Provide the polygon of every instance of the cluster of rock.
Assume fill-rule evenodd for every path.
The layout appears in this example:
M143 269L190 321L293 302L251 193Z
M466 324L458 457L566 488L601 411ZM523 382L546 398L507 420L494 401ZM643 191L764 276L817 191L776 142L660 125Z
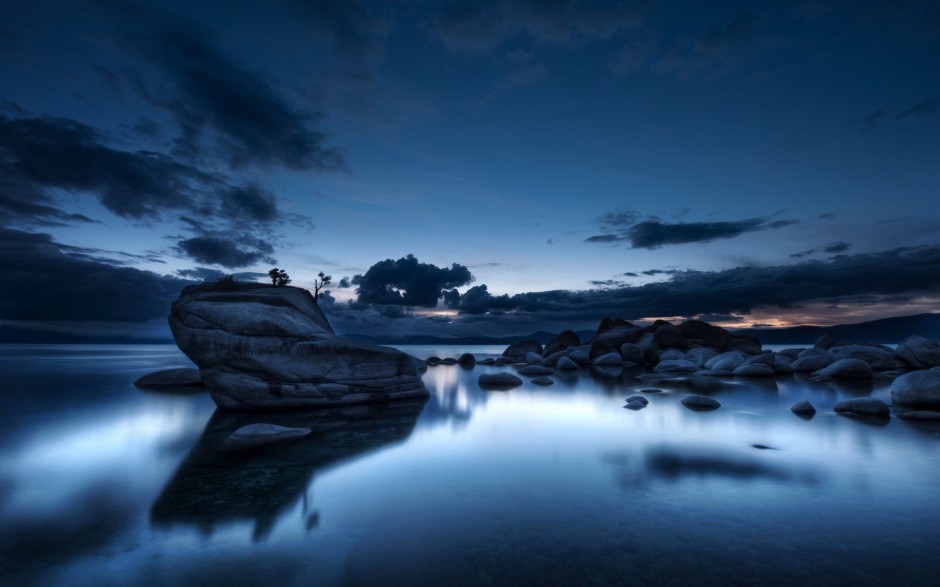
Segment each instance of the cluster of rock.
M525 364L515 370L520 375L538 377L543 385L555 371L577 370L586 367L642 367L664 377L682 376L767 377L804 373L817 380L869 380L880 374L894 379L891 389L893 404L925 410L940 410L940 343L920 336L911 336L900 342L895 349L875 343L841 343L825 335L809 348L791 348L776 352L764 350L761 341L753 337L729 332L723 328L698 320L688 320L677 325L661 320L647 326L638 326L626 321L604 318L590 340L583 344L576 332L565 330L543 347L537 340L524 340L508 346L499 358L480 361L485 364ZM487 373L480 376L480 387L506 389L523 383L519 377L509 373ZM885 412L881 407L856 402L842 407L839 413ZM453 362L472 365L476 360L468 354Z
M260 284L242 284L238 287L221 289L211 284L188 286L172 305L169 324L177 345L198 368L200 378L219 407L227 409L268 409L330 406L386 402L405 399L427 399L429 395L412 357L398 350L337 337L311 294L306 289Z

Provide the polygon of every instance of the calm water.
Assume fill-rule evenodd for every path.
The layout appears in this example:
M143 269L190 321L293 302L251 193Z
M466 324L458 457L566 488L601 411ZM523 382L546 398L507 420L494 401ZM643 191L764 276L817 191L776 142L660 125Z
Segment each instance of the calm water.
M0 414L0 583L7 585L864 585L934 585L940 572L940 427L894 420L882 425L835 416L830 408L841 399L870 394L887 399L886 380L867 388L815 384L796 379L729 384L707 392L724 404L716 412L691 412L679 404L689 385L636 380L634 372L582 370L545 389L529 383L507 392L480 391L475 382L479 374L497 367L433 366L424 377L433 396L427 404L278 416L233 416L217 413L206 395L162 395L137 391L131 382L152 370L189 365L175 347L0 346L0 372L5 408ZM256 452L232 452L223 439L238 426L257 421L309 426L314 436ZM623 409L624 398L652 385L664 389L640 412ZM503 348L410 348L417 355L498 354ZM817 417L805 421L790 413L787 406L806 397L818 407Z

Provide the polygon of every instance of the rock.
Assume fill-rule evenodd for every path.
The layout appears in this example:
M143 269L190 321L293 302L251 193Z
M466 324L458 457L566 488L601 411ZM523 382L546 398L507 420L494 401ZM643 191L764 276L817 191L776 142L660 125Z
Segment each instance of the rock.
M731 371L744 363L749 357L740 351L730 351L719 354L708 360L703 366L707 369L721 369Z
M442 360L440 357L434 356L432 355L427 358L425 362L426 362L426 365L431 366L435 366L440 364Z
M311 429L299 427L287 427L278 425L263 423L256 423L243 426L228 436L230 440L242 445L256 445L307 436L311 433Z
M577 347L581 345L580 337L573 330L565 330L554 337L547 343L543 352L544 357L550 355L556 352L564 350L571 347Z
M817 339L814 345L814 348L826 350L838 343L834 338L826 334L824 334Z
M583 349L579 349L570 353L567 357L579 365L589 365L591 362L588 351Z
M794 370L791 363L786 361L779 360L779 356L774 366L774 372L777 374L793 374Z
M700 341L703 345L720 349L725 347L727 343L728 333L724 328L712 325L707 322L696 320L688 320L681 323L678 327L687 341L694 339Z
M593 341L590 345L589 352L589 356L591 360L604 355L612 353L619 353L619 345L613 340L601 338Z
M613 352L594 358L591 362L591 366L621 366L623 361L619 353Z
M734 334L728 336L724 351L730 351L737 350L749 355L757 355L761 353L762 348L762 344L760 340L751 336L739 334Z
M869 397L855 398L838 403L834 407L834 411L839 414L862 416L868 416L886 418L890 418L890 411L888 405L878 399Z
M531 383L542 386L548 386L554 384L554 380L547 376L540 376L534 378L530 380Z
M543 349L541 344L536 340L530 339L514 343L510 345L503 351L502 356L517 361L524 361L527 353L531 352L537 354L541 357Z
M830 348L828 352L837 359L841 359L852 358L862 360L869 364L872 369L881 371L903 367L895 356L894 352L871 346L861 345L838 345Z
M776 450L769 446L762 444L752 444L751 447L756 449L763 450Z
M441 359L440 364L447 365L454 365L458 362L456 358L450 357L445 358Z
M718 409L721 405L718 401L710 397L698 395L693 395L682 398L681 403L688 408L698 411L704 411Z
M940 409L940 371L930 370L924 370L907 373L898 377L892 382L890 390L892 402L898 405L917 408Z
M641 409L645 407L649 404L649 400L644 397L640 396L632 396L627 399L624 408L633 410L637 410Z
M791 359L791 361L795 360L799 357L801 352L806 349L800 348L788 348L779 352L778 355L786 356Z
M540 364L555 365L560 358L567 356L568 352L567 350L560 350L551 354L546 354Z
M503 356L495 358L495 364L500 365L504 365L524 362L523 360L515 358Z
M188 390L194 392L205 391L205 387L199 375L199 371L194 368L177 368L158 371L142 376L134 382L135 386L142 389L162 391L169 391L175 388L191 388Z
M707 362L718 355L716 351L710 348L697 347L688 350L686 354L688 359L703 368Z
M538 376L549 375L553 374L553 370L543 366L537 365L527 365L516 370L518 374L528 376Z
M898 358L911 367L918 369L929 369L940 366L940 345L935 341L919 336L912 336L905 339L899 343L895 352Z
M524 357L524 362L531 364L541 362L543 357L541 353L531 352L527 352Z
M776 359L775 355L771 352L764 352L764 353L751 357L745 360L744 365L762 365L768 367L772 367L775 365Z
M623 343L619 350L622 358L624 362L643 364L645 361L644 352L639 346L633 343Z
M899 418L910 421L940 422L940 411L915 410L896 414Z
M869 364L859 359L841 359L836 361L824 368L814 373L814 377L818 379L870 379L872 376L872 370Z
M654 333L647 332L642 335L635 343L643 351L645 356L650 354L654 350L656 350L656 344L654 338Z
M569 357L565 356L559 358L555 365L556 369L561 370L576 370L580 368L578 364Z
M671 348L666 350L659 354L658 359L659 361L672 360L688 360L686 353L678 349L674 348Z
M794 372L809 372L818 371L828 366L834 362L833 358L827 354L825 355L811 355L799 358L792 362L790 366Z
M476 359L474 355L470 353L464 353L457 359L457 363L463 365L472 365L476 363Z
M797 358L803 358L813 356L824 356L835 360L835 357L829 352L825 350L813 347L805 349L799 352Z
M775 368L763 363L751 364L746 363L732 370L733 375L747 377L771 377L775 376Z
M491 357L489 357L482 359L479 363L479 364L484 365L492 365L496 364L496 359Z
M659 349L680 348L685 348L685 338L681 330L672 324L667 322L658 326L655 331L654 338L654 346Z
M655 372L660 373L692 373L699 370L699 366L688 360L679 359L677 360L667 360L659 362L654 369Z
M186 287L172 305L169 325L178 346L199 368L201 377L216 404L222 409L245 409L337 406L429 397L412 357L401 351L337 337L309 291L295 287L245 284L231 290L218 290L214 283Z
M792 405L789 409L795 414L801 416L806 416L810 417L815 415L816 411L815 407L807 400L803 400Z
M497 373L484 373L479 376L478 383L481 388L500 389L509 389L520 385L524 382L518 377L508 372L499 372Z
M419 374L427 372L428 366L426 361L413 356L409 356L415 365L416 369Z
M624 320L618 319L612 319L608 317L603 318L595 332L593 338L596 339L606 333L615 328L623 327L632 328L633 324Z

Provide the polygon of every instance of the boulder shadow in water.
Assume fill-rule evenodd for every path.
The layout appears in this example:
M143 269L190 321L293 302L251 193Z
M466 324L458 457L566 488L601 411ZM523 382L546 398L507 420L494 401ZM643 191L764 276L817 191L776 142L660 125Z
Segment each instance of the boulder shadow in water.
M254 520L253 538L257 541L265 538L281 515L306 496L309 483L316 471L404 442L413 431L425 402L401 403L285 413L244 414L216 411L207 424L202 436L152 506L150 519L153 526L192 525L209 534L218 524ZM300 438L252 448L239 448L228 440L229 435L243 426L259 422L311 429L311 434ZM308 528L315 524L317 512L312 512L308 521Z

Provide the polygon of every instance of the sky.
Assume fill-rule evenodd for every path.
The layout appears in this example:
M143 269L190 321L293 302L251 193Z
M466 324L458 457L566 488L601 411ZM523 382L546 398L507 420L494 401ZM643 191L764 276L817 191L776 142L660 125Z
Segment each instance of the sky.
M165 337L169 303L190 283L231 275L242 281L264 281L271 267L286 269L296 286L310 288L321 270L334 278L320 303L337 332L367 334L508 335L593 327L605 316L635 320L702 318L729 327L848 323L937 310L940 297L940 3L934 1L677 2L560 0L444 1L287 0L179 2L5 0L0 30L0 327L93 334Z

